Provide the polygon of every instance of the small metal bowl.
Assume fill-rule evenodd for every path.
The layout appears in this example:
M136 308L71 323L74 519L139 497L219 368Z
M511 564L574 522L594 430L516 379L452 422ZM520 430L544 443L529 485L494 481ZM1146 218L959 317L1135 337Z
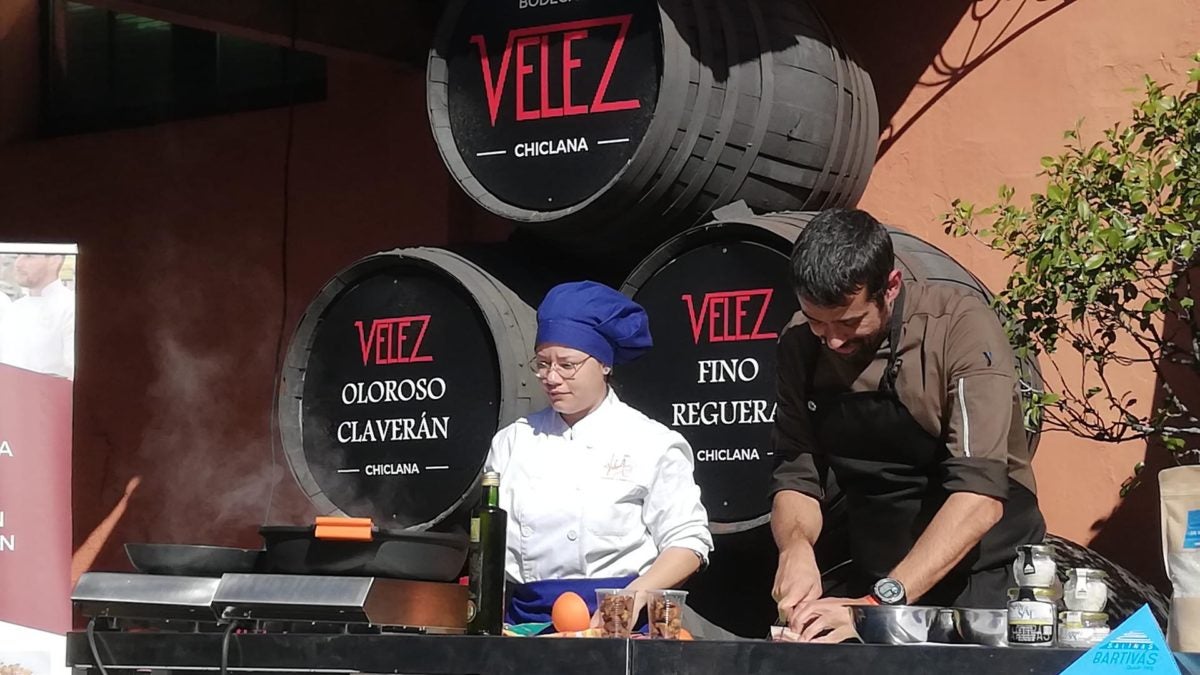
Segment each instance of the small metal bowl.
M870 644L889 644L894 645L928 642L930 630L941 608L917 606L890 606L854 605L850 607L856 631L863 642Z

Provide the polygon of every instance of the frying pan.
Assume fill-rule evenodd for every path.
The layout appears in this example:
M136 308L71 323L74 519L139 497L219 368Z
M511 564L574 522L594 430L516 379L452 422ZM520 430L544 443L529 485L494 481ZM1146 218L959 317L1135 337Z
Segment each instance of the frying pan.
M420 531L373 529L372 541L341 541L320 539L315 536L313 526L264 526L259 529L265 543L261 570L268 573L350 576L371 576L430 581L453 581L459 577L468 553L468 540L465 535Z
M258 550L204 545L136 543L126 543L125 549L130 562L137 571L150 574L211 577L219 577L226 573L247 573L256 571L262 551Z

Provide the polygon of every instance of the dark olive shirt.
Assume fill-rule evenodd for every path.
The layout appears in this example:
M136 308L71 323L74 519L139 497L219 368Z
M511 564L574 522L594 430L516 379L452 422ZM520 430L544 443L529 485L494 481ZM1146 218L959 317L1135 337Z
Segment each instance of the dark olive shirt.
M895 388L900 401L926 432L944 441L948 452L942 462L942 486L949 492L971 492L1006 500L1009 477L1036 493L1031 465L1032 454L1023 425L1014 359L1006 335L994 312L977 296L947 284L906 281L899 354L901 362ZM771 441L778 460L770 491L793 490L821 499L826 469L825 453L836 453L838 448L818 447L812 435L808 409L808 369L816 367L811 384L816 393L826 394L877 390L888 360L889 345L886 339L876 352L856 359L842 357L821 345L799 311L787 326L778 346L778 408Z

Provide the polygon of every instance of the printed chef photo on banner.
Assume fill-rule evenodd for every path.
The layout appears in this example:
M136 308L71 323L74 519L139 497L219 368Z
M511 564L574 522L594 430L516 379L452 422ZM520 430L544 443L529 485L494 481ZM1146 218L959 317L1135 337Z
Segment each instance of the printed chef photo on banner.
M73 247L0 245L0 363L43 374L72 379L74 374L75 283L76 258Z

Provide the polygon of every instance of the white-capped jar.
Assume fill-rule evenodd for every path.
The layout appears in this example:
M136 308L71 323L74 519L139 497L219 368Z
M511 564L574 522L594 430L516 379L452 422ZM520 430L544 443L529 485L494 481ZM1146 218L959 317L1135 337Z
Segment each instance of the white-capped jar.
M1035 544L1026 544L1016 547L1017 556L1013 563L1013 570L1018 587L1049 588L1054 585L1056 578L1056 569L1050 546Z
M1106 575L1103 571L1089 568L1075 568L1068 571L1068 579L1064 587L1063 601L1068 610L1074 610L1082 612L1102 612L1106 606L1108 591L1106 580Z

